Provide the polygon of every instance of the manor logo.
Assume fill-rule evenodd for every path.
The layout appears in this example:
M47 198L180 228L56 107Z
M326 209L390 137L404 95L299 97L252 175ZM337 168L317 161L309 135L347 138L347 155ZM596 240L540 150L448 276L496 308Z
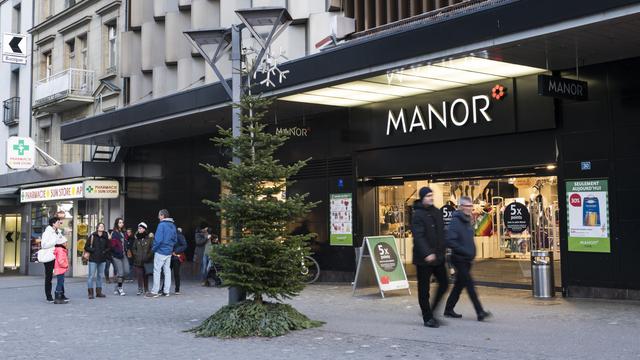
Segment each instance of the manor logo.
M287 128L282 128L278 127L277 129L276 127L276 134L279 135L285 135L291 137L305 137L310 136L311 130L310 128L291 127Z
M460 98L456 99L452 102L442 101L441 105L434 105L430 103L425 106L416 105L411 112L402 108L396 113L389 109L388 114L386 136L396 132L411 133L417 130L425 131L432 130L436 125L444 128L457 127L461 127L471 123L476 124L487 122L491 122L492 118L489 113L491 102L489 96L485 95L477 95L471 97L471 99ZM410 116L410 123L407 122ZM501 97L505 96L503 92Z

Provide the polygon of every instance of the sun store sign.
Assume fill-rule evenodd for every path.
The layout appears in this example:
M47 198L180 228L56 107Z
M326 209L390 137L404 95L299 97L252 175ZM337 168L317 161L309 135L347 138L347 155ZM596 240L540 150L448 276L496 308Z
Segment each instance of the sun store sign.
M57 200L90 199L111 199L119 197L119 182L116 180L88 180L84 182L44 187L21 190L21 203L32 202L37 202Z
M469 98L457 98L451 102L443 101L437 105L429 103L424 106L416 105L412 111L401 108L397 113L392 110L388 110L388 114L386 131L386 135L390 135L397 132L405 133L412 133L415 131L426 131L433 130L435 126L445 128L462 127L468 124L480 124L484 122L490 122L493 120L489 112L491 105L491 98L487 95L476 95ZM501 85L497 85L492 89L491 97L498 101L502 100L506 95L506 88Z
M18 137L14 136L8 138L6 152L6 163L8 167L15 170L32 168L35 164L36 152L34 143L32 139L27 137Z

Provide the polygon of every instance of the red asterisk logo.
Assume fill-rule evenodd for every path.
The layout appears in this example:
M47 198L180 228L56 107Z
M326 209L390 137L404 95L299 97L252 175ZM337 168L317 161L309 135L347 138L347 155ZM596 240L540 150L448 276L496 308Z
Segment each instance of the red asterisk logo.
M493 98L497 100L500 100L506 96L506 90L507 90L504 86L497 84L492 88L492 89L491 93Z

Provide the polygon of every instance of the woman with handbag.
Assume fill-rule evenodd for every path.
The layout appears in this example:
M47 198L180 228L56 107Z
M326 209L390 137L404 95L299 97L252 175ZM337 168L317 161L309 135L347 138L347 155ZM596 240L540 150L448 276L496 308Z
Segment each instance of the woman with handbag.
M45 270L44 272L45 276L45 293L47 302L52 303L54 302L51 292L52 292L52 281L55 262L55 257L54 252L58 239L62 237L59 229L62 223L61 219L57 217L53 217L48 220L48 225L42 235L41 242L40 241L41 247L37 254L38 262L43 263Z
M126 294L123 289L124 276L129 272L129 265L125 255L126 242L124 233L125 227L124 219L120 218L116 218L111 234L112 261L116 270L116 286L114 290L115 295L125 296Z
M89 264L87 284L88 290L88 299L94 299L94 278L96 278L95 285L96 285L95 296L99 298L104 298L105 296L102 291L102 279L104 272L106 261L111 255L110 241L104 223L99 223L95 232L91 234L85 246L85 250L83 254L83 259L87 259Z
M150 274L144 268L151 264L151 274L154 255L152 251L152 241L147 230L147 225L145 222L141 222L138 226L138 230L134 236L134 240L131 246L131 251L133 260L133 264L138 283L138 290L137 295L141 295L148 292L148 278Z
M174 247L174 250L172 254L171 265L172 272L174 277L175 289L175 294L180 296L180 274L181 264L185 261L186 257L184 253L187 248L187 244L186 239L182 232L182 228L177 228L177 241Z

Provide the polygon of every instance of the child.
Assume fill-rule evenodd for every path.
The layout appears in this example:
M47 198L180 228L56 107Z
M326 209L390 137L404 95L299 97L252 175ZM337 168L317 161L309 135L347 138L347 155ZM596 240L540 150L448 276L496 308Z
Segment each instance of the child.
M54 304L64 304L68 303L68 300L65 300L63 296L64 292L64 275L68 268L68 256L66 246L67 239L63 237L59 237L56 242L54 253L55 258L54 271L57 281L55 293L55 297Z

